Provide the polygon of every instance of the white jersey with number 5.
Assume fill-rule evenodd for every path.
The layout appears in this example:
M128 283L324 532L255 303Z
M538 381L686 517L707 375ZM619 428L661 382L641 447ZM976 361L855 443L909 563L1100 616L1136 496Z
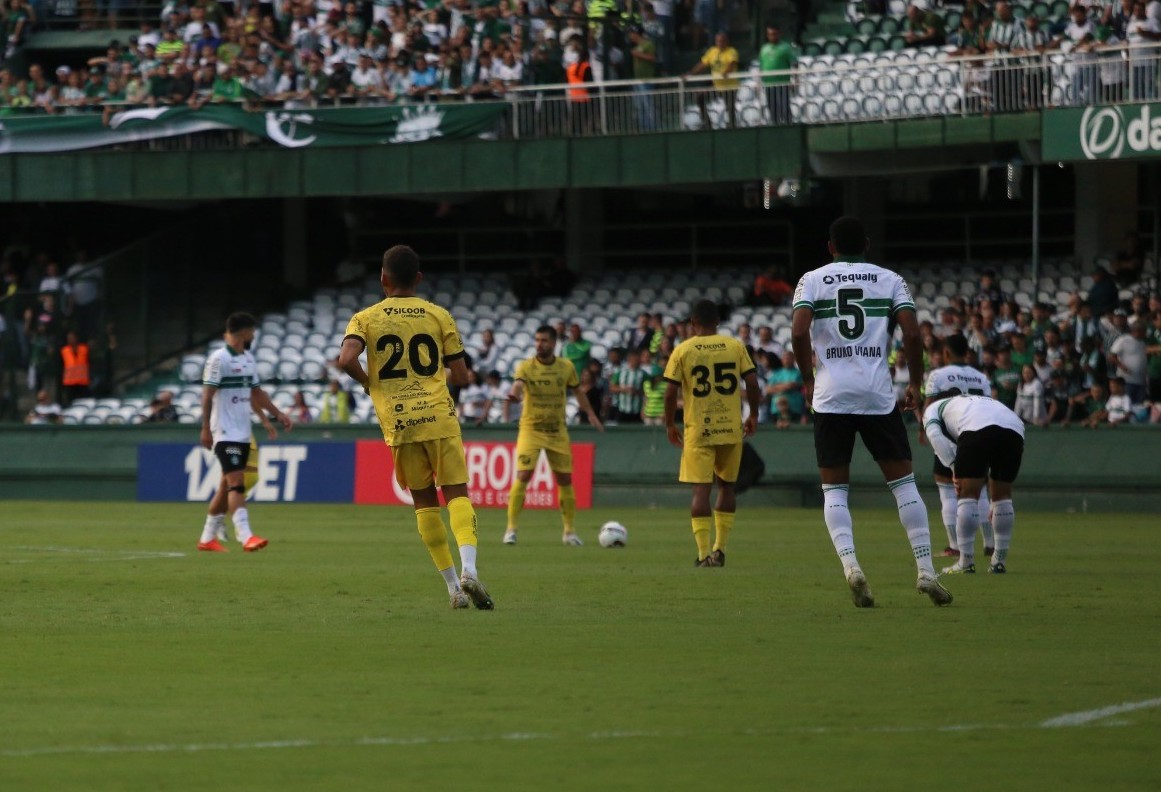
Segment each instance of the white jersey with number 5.
M905 281L894 272L870 263L835 262L804 274L797 285L793 305L794 309L805 308L812 311L811 340L817 362L812 407L818 413L880 415L890 414L897 405L889 371L888 356L897 312L916 309Z
M925 395L930 398L938 394L958 390L961 395L991 395L991 383L985 374L970 366L957 364L952 364L941 367L930 372L924 388Z

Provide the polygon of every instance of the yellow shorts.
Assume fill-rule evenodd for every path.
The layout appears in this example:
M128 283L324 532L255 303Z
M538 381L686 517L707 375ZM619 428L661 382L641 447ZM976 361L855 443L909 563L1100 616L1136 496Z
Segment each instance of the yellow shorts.
M680 467L679 480L684 483L697 484L712 484L715 476L725 482L732 483L736 481L740 465L743 446L741 442L735 444L704 446L693 446L686 444L683 448Z
M464 448L461 436L454 436L439 439L415 442L390 447L395 467L395 475L400 486L412 490L426 489L437 483L439 487L468 483L468 475Z
M568 433L552 434L531 430L519 429L516 445L516 471L530 471L535 469L541 450L546 453L551 470L555 473L567 474L572 472L572 456Z

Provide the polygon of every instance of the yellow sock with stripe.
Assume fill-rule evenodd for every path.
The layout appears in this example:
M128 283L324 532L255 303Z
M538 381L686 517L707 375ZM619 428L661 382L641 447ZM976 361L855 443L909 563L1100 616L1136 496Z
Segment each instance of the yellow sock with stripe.
M560 509L562 514L563 532L566 534L571 534L575 532L574 528L576 509L576 498L574 489L572 485L561 485L558 489Z
M452 531L456 538L461 558L462 572L470 577L476 577L477 525L477 517L470 499L466 497L458 497L448 502L447 506L451 524Z
M507 526L508 530L517 530L519 518L524 506L525 494L527 487L527 483L517 479L513 484L509 494L507 513Z
M716 537L713 548L715 551L719 550L725 552L728 539L734 523L735 513L731 512L724 512L714 510L713 515L716 531Z
M441 511L438 507L417 509L416 514L418 529L422 539L438 570L443 574L449 570L454 576L454 563L448 543L447 530L441 516Z
M692 529L698 552L698 560L700 561L710 554L711 541L710 538L710 532L712 521L712 517L692 517Z

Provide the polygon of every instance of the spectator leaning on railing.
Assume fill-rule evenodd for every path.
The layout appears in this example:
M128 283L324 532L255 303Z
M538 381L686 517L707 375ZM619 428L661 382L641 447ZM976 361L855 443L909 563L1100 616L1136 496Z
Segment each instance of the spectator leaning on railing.
M718 33L715 37L715 45L705 52L701 59L686 75L688 77L709 71L713 77L714 97L723 100L728 118L728 124L732 129L736 124L735 95L740 82L730 77L738 70L739 58L737 50L730 46L728 36L724 33ZM698 85L697 100L704 128L711 129L712 125L708 114L707 101L709 93Z

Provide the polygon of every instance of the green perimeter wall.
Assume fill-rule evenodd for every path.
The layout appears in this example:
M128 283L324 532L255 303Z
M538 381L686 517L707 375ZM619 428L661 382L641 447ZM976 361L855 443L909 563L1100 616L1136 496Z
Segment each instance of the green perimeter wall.
M1099 431L1080 429L1029 430L1023 466L1017 486L1018 508L1054 511L1161 511L1161 432L1149 427L1125 427ZM0 499L133 500L136 496L136 450L139 443L196 443L196 427L137 426L133 427L12 427L0 427ZM648 427L613 427L603 435L585 427L572 430L573 440L596 443L595 504L679 506L688 502L688 488L675 484L680 452L667 443L663 429ZM766 462L767 472L760 486L742 496L744 504L810 506L821 505L811 430L802 427L781 432L765 426L751 442ZM852 468L852 501L856 506L893 505L875 465L860 446ZM283 439L287 442L348 442L360 439L382 439L376 428L364 426L298 427ZM938 507L931 478L931 451L912 442L918 476L933 514ZM510 426L467 430L466 440L513 440L516 434Z

